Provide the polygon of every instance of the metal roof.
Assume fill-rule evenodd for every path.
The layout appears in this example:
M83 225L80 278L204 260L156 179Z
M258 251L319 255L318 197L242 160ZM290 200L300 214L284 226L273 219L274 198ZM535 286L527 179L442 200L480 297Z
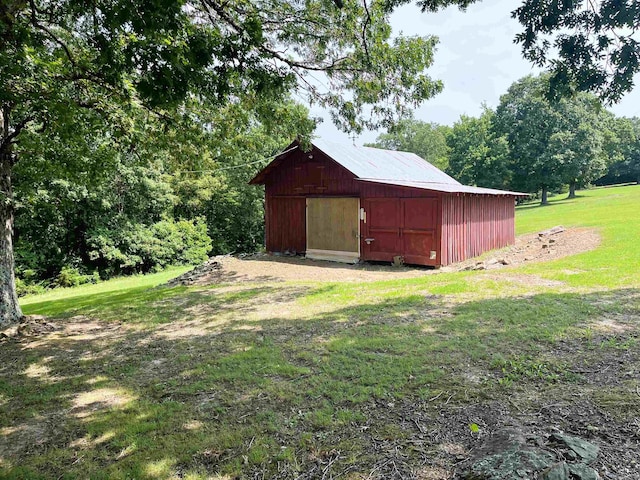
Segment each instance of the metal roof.
M463 185L425 160L413 153L343 144L317 139L312 142L313 148L319 150L353 174L357 180L392 185L423 189L451 193L461 193L493 195L526 196L530 195L525 193L492 189ZM251 180L250 184L261 184L270 170L277 167L281 160L298 145L294 142Z
M449 193L468 193L473 194L496 195L525 196L529 196L529 194L520 192L492 189L487 188L463 185L459 183L455 184L450 184L427 182L408 181L388 180L372 179L360 178L357 180L361 181L386 184L438 191Z
M428 182L441 184L460 185L460 183L414 153L355 146L318 140L314 140L312 144L335 161L361 179Z

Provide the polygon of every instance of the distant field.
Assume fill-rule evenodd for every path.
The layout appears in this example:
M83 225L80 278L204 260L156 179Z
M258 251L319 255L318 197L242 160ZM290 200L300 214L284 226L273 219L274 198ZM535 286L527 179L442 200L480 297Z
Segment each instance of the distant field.
M369 282L234 282L205 287L156 288L185 269L97 284L23 299L24 313L48 316L42 331L0 343L0 478L230 479L240 478L455 479L468 456L491 432L509 423L541 436L557 429L586 438L600 447L602 453L593 467L622 479L640 478L640 417L638 412L640 381L640 186L583 190L575 200L552 198L550 206L525 205L517 208L517 233L535 232L557 225L598 229L603 243L595 250L549 262L494 270L451 273Z

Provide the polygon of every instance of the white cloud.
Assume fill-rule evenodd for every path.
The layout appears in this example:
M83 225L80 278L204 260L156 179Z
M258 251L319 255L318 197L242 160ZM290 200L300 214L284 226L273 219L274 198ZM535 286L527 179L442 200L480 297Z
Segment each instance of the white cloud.
M520 47L513 42L514 36L521 28L518 22L511 18L511 12L519 3L512 0L484 1L470 6L465 13L453 7L437 13L421 13L416 5L407 5L397 10L390 18L394 32L406 35L436 35L440 39L433 65L428 71L429 75L444 82L445 89L441 94L423 104L414 114L417 119L451 125L463 114L478 116L483 101L493 107L497 106L499 99L513 82L529 74L535 74L541 71L522 58ZM636 89L624 97L620 103L610 108L618 115L640 116L640 89ZM324 122L315 133L328 140L347 142L352 141L347 135L338 131L331 123L329 115L319 109L314 109L313 114L325 118ZM375 140L378 132L366 132L355 141L360 144ZM640 82L640 74L635 81Z

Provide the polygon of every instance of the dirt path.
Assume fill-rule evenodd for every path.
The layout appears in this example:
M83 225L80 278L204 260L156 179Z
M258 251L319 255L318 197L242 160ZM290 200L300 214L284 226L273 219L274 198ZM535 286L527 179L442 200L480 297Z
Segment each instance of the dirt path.
M261 254L241 257L229 256L217 256L193 270L171 281L169 285L204 285L217 283L301 281L336 282L361 282L412 278L446 272L465 270L478 270L502 268L507 265L519 265L524 263L549 261L595 249L600 243L600 235L593 229L574 228L550 235L529 234L517 237L515 245L486 254L479 259L475 258L437 270L428 267L412 266L394 267L387 264L372 264L368 263L353 265L307 259L303 257L283 257Z

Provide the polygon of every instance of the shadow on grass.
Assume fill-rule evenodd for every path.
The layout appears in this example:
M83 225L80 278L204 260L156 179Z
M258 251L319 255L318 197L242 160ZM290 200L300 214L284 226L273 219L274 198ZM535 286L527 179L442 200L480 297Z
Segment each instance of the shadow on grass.
M409 420L417 408L401 414L388 405L433 405L441 409L503 397L501 378L520 382L523 389L537 390L542 383L562 383L568 390L576 379L565 377L575 359L596 361L583 354L613 338L612 349L639 333L640 289L627 289L587 295L552 294L473 301L446 309L438 298L410 295L349 307L292 320L277 317L246 321L243 308L258 308L266 297L294 300L310 294L331 293L336 286L308 289L267 286L222 294L213 290L166 289L148 290L135 289L124 294L99 295L32 306L37 310L63 313L69 306L94 317L121 318L162 328L170 320L187 335L168 339L152 329L137 331L103 323L98 331L3 342L0 352L0 475L9 478L162 478L211 475L320 478L328 472L378 472L370 478L393 478L392 473L381 467L380 439L394 440L423 433ZM205 328L223 311L236 314L214 331L204 328L191 335L187 329L188 315L178 312L202 304L206 305ZM422 419L437 431L431 437L464 443L474 440L465 430L448 431L437 411ZM399 459L411 471L427 458L418 450ZM632 369L635 357L616 369ZM438 452L436 440L423 452ZM633 385L615 384L623 393ZM576 349L561 349L569 341ZM614 367L607 373L614 377L619 373Z
M207 305L210 311L231 310L257 298L272 295L276 300L285 301L309 291L303 287L287 290L277 287L263 286L222 293L214 288L195 289L186 287L158 288L151 289L144 287L130 289L124 292L92 294L65 299L28 304L22 309L26 315L44 315L52 317L67 318L77 315L81 315L108 321L122 321L150 325L184 320L193 317L193 313L188 308L200 305Z
M516 211L520 211L541 208L546 208L558 205L562 205L573 202L582 198L587 198L583 195L577 195L572 198L562 197L564 198L556 198L550 199L547 204L542 204L538 201L537 203L527 204L520 205L516 207Z

